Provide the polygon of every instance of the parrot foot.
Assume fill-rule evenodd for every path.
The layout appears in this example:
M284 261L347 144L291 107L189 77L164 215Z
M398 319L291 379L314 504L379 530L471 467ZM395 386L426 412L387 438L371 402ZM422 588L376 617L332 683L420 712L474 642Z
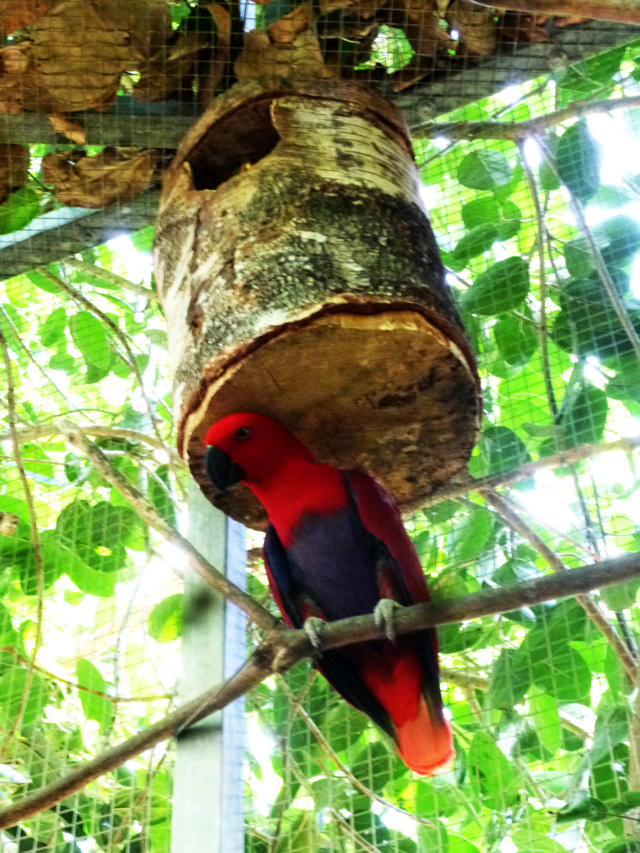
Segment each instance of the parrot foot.
M395 615L396 611L400 606L397 602L389 598L382 598L376 606L373 612L374 618L376 625L380 630L384 630L385 635L391 642L395 643L396 639L395 624Z
M306 619L303 625L303 629L307 635L313 647L318 653L322 653L322 637L326 624L324 620L317 617L310 616Z

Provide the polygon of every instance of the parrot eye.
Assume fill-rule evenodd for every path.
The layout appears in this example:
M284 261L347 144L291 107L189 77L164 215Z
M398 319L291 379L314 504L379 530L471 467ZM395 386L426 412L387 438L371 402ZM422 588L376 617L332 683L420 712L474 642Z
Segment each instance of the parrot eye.
M236 435L236 439L241 440L246 440L250 435L251 430L247 427L242 427L237 430Z

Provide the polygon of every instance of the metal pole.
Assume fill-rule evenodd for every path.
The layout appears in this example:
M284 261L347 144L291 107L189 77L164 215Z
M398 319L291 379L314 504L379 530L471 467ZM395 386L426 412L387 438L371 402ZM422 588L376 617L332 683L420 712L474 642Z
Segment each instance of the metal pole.
M171 853L244 853L243 766L244 740L244 700L239 700L226 708L184 731L178 736L174 784ZM246 658L246 635L245 618L236 607L224 604L191 569L185 572L185 594L182 639L182 671L179 694L180 703L185 702L232 674ZM189 539L213 565L226 571L227 577L245 588L246 553L243 527L227 518L206 500L193 481L188 488Z

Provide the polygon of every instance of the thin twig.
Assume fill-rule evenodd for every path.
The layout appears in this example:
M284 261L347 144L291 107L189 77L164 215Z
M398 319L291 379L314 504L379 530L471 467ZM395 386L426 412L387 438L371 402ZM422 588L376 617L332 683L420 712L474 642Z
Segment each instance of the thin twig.
M548 332L546 316L546 277L544 251L544 236L546 228L544 216L534 175L529 165L523 149L524 142L519 147L521 165L530 194L534 204L537 224L536 233L537 250L539 259L540 319L540 337L542 369L547 397L554 421L557 413L557 407L552 383L548 351Z
M143 297L148 300L160 303L161 301L159 295L154 291L141 285L135 283L110 271L91 263L73 257L66 259L62 262L64 265L100 278L109 283L114 284L121 288L132 292Z
M123 439L133 442L144 443L155 449L164 451L173 458L174 463L184 467L185 463L174 448L161 438L131 429L98 425L88 423L79 425L78 429L89 435L106 438ZM23 427L17 430L17 437L21 443L58 436L61 432L55 423L47 424L40 424ZM0 433L0 442L11 438L11 433Z
M629 97L600 101L580 102L538 117L521 121L491 121L432 122L420 126L420 137L448 137L457 141L471 141L479 139L499 139L510 140L517 144L521 141L566 121L584 116L607 113L620 109L630 109L640 105L640 96L627 96Z
M127 337L115 322L88 299L77 289L62 279L53 275L44 268L38 268L38 271L54 284L64 291L76 302L99 319L109 328L125 349L131 370L133 371L150 418L153 430L158 440L162 441L157 415L152 405L145 388L143 378ZM171 469L171 459L168 465Z
M494 492L487 490L483 494L487 503L492 506L505 520L514 529L534 547L556 572L568 574L569 569L556 552L551 549L538 533L518 514L504 497ZM617 633L614 626L592 597L586 593L576 594L576 598L590 618L603 634L615 653L633 684L640 687L640 668L629 651L626 645ZM598 565L602 565L609 561L601 561Z
M40 543L36 512L28 480L22 459L20 443L17 437L15 388L13 378L13 370L5 337L0 328L0 345L6 374L8 415L14 455L28 511L30 526L30 534L36 577L37 604L36 609L36 626L33 650L29 658L27 669L27 675L21 700L17 713L3 743L0 753L0 761L4 759L12 741L21 724L31 688L35 671L35 661L42 643L44 599L44 565Z
M179 550L183 558L214 590L237 606L256 624L265 629L271 628L276 621L270 613L216 569L195 549L192 544L165 520L142 494L130 484L127 480L109 461L95 444L89 441L82 431L69 421L57 421L59 430L74 448L88 458L103 477L108 482L125 498L138 513L146 524L157 532L174 547Z
M194 699L149 728L92 760L79 765L63 778L31 794L0 812L0 830L50 807L93 781L193 723L224 707L257 686L262 680L275 672L282 672L303 658L316 654L305 631L276 627L268 632L264 642L243 667L228 681ZM505 612L615 584L640 576L640 553L634 553L560 573L556 573L498 589L486 589L472 595L405 607L398 606L394 619L394 626L398 635L428 628ZM377 625L373 614L326 623L323 634L323 647L327 649L364 641L384 638L384 630Z
M564 450L536 461L524 464L507 472L482 478L464 477L459 482L443 488L424 502L425 507L432 506L442 501L467 495L469 491L478 492L488 489L497 489L533 477L541 471L568 466L572 463L610 452L621 452L630 453L640 447L640 435L611 442L596 444L586 444L572 449Z
M87 687L50 671L43 667L34 663L34 668L38 673L55 682L69 687L84 693L97 696L113 703L148 703L161 700L170 700L174 698L173 694L168 693L151 696L130 697L115 696L102 691ZM10 646L0 646L0 652L10 654L14 656L16 660L28 666L30 659L16 651L14 647Z

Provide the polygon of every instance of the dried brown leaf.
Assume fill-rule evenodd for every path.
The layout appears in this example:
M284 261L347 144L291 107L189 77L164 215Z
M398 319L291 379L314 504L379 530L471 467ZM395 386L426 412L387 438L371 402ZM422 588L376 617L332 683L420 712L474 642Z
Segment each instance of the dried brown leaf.
M175 44L164 46L146 62L140 65L140 78L134 87L134 98L139 101L153 101L164 100L174 93L186 88L190 90L198 61L211 47L209 38L203 34L193 32L181 36Z
M287 44L291 44L296 35L303 32L309 28L311 17L311 10L309 6L299 6L294 11L287 14L281 19L277 21L268 27L268 31L270 39L273 43Z
M295 77L318 77L325 78L337 76L337 71L326 66L323 57L317 36L308 31L301 32L293 36L291 43L273 43L268 34L254 29L246 35L244 48L234 67L235 73L239 80L264 76Z
M51 124L57 133L63 134L69 140L78 144L82 145L86 144L86 135L83 127L78 121L72 120L66 116L58 114L50 114L48 118Z
M0 34L6 35L27 27L39 16L43 14L49 9L54 0L0 0Z
M2 144L0 148L0 202L4 202L10 192L25 186L27 181L30 158L29 148L18 144Z
M44 90L53 106L46 112L67 112L107 106L115 99L120 75L125 70L130 53L130 35L124 30L118 29L112 20L102 18L93 3L83 0L63 0L35 22L31 29L40 90ZM34 103L25 98L24 105L26 109L43 110L40 97Z
M147 188L154 178L159 156L156 150L141 151L129 148L117 149L108 146L100 154L88 156L82 151L59 152L46 155L41 163L45 181L53 185L57 198L66 205L90 208L100 208L129 199Z
M454 0L446 14L446 19L450 26L459 31L459 42L458 55L479 56L485 56L491 54L495 48L497 41L497 25L494 14L490 8L481 7L466 0Z

